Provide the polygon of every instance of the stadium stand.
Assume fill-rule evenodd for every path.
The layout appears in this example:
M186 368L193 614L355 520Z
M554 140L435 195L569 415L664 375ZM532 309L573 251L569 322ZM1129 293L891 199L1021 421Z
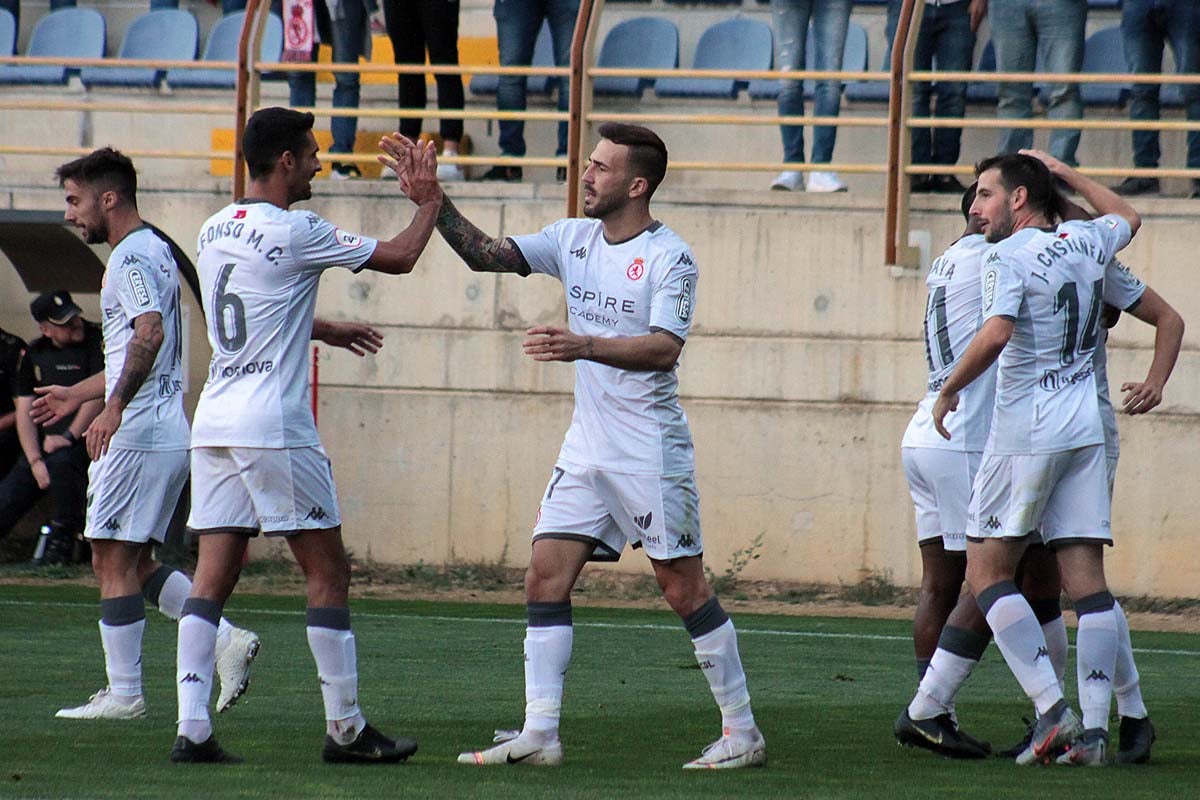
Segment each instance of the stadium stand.
M698 69L763 70L772 68L773 42L771 29L765 22L738 17L713 24L699 38L692 67ZM660 97L697 97L734 99L740 90L745 88L749 82L731 79L669 77L658 79L655 85L655 94Z
M103 16L93 9L64 8L48 14L38 21L33 31L25 55L32 57L101 58L105 55L106 24ZM77 70L61 66L41 65L0 65L0 84L65 84Z
M1086 39L1082 69L1082 73L1097 73L1128 72L1127 63L1124 55L1121 31L1119 27L1111 27L1095 32ZM1129 83L1082 83L1080 87L1081 96L1085 105L1101 105L1118 106L1127 103L1132 87Z
M225 16L212 28L201 61L236 61L240 34L245 12L237 12ZM176 68L168 71L166 81L171 88L204 88L233 89L236 84L235 70L229 69L186 69ZM260 59L264 61L278 61L282 53L283 39L282 21L276 15L271 14L261 42Z
M135 19L126 31L118 56L119 58L169 60L195 59L198 50L199 30L195 17L189 12L176 9L152 10ZM85 86L114 86L158 88L167 71L136 67L87 67L82 70L80 77Z
M678 68L679 34L676 25L669 19L658 17L638 17L623 21L611 29L605 38L597 62L597 67L669 69ZM594 83L594 94L600 96L626 96L640 98L644 90L651 87L655 82L653 78L633 77L597 77Z
M12 13L5 9L0 9L0 54L7 55L13 55L16 51L16 23Z
M548 23L544 23L536 40L531 65L537 67L554 67L553 44ZM498 76L493 74L478 74L471 77L468 87L471 93L477 95L496 95L498 87ZM527 94L548 95L552 93L555 82L548 75L529 75L527 79Z
M848 28L843 54L843 71L867 71L869 60L869 50L866 30L859 24L851 21ZM748 91L751 99L777 100L780 90L780 81L773 79L760 79L750 81ZM805 53L805 70L813 70L815 65L815 46L811 24L808 31ZM813 82L805 79L804 84L804 98L812 98Z

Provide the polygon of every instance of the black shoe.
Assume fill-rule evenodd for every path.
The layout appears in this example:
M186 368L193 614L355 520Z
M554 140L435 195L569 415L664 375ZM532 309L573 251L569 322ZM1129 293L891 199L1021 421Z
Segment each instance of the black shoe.
M1010 760L1014 759L1028 748L1032 735L1034 729L1035 723L1027 718L1023 717L1022 720L1026 726L1026 730L1023 739L1010 747L995 753L996 757Z
M933 191L933 176L925 175L912 175L910 178L910 193L928 193Z
M343 164L338 162L331 163L330 178L334 180L348 180L361 178L361 172L357 166L353 164Z
M961 196L966 191L966 187L953 175L944 174L930 177L930 191L937 193L953 194Z
M494 166L480 177L478 180L483 181L493 181L516 182L522 181L523 176L521 167L515 166Z
M565 183L567 180L567 171L566 167L560 167L556 168L555 179L557 183Z
M893 731L898 743L905 746L921 747L950 758L967 759L984 759L990 754L975 743L974 744L961 734L949 714L943 714L931 719L919 720L912 720L906 708L895 721Z
M1110 188L1117 194L1123 196L1136 196L1148 194L1156 194L1160 192L1160 183L1157 178L1137 177L1130 177Z
M1145 764L1150 761L1151 747L1156 740L1156 733L1154 727L1149 718L1143 718L1121 717L1119 731L1119 748L1116 759L1118 763L1129 764Z
M393 763L405 760L417 751L417 743L413 738L402 737L394 741L388 738L368 724L363 729L354 741L345 745L338 744L332 737L326 735L322 756L323 760L329 763Z
M243 762L242 758L224 751L213 736L198 744L183 736L178 736L174 743L170 756L171 761L175 763L221 763L234 764Z

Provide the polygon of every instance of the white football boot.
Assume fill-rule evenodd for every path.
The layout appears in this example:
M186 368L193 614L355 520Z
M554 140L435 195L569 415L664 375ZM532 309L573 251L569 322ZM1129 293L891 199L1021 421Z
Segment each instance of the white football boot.
M226 644L216 654L215 669L221 683L217 706L218 713L223 713L233 706L248 688L251 676L251 666L259 651L261 642L258 636L250 631L234 627L230 632Z
M56 718L71 719L104 719L119 720L145 718L147 714L144 697L140 695L127 702L120 700L106 687L91 696L86 704L77 707L60 709L56 714Z
M496 730L493 741L498 745L482 751L471 751L460 753L456 763L476 766L516 764L526 764L534 766L560 766L563 760L563 747L560 739L556 739L548 743L535 743L530 737L522 742L521 731L511 730Z
M765 739L757 728L750 731L733 732L726 727L721 738L705 747L700 757L683 765L683 769L727 769L758 766L764 766L767 761Z

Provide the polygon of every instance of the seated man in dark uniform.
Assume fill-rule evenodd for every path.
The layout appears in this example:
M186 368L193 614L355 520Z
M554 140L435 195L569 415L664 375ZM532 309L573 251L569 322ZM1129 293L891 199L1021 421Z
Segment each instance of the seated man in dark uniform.
M103 370L103 341L100 326L82 319L80 309L65 290L40 294L31 304L31 313L42 335L30 343L21 362L16 384L16 423L22 454L0 483L0 534L5 533L25 514L46 490L54 497L53 540L71 539L84 530L88 458L82 435L103 406L103 400L85 402L74 415L39 429L30 416L36 386L72 385Z
M19 366L27 347L25 342L20 338L0 329L0 475L7 475L21 453L21 448L16 429L15 398L17 394L16 387ZM0 536L5 532L0 529Z

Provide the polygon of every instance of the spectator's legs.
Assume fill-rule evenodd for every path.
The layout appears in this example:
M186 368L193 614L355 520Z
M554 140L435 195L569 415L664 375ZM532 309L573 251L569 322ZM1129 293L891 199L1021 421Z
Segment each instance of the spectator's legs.
M933 5L927 5L924 12L914 51L913 68L917 70L931 70L933 66L934 48L940 23L940 7ZM932 137L933 133L930 128L911 128L910 132L911 142L911 159L913 164L927 164L933 161ZM912 85L912 116L917 117L929 117L931 112L931 84L927 82L917 82Z
M569 66L571 45L579 8L579 0L548 0L546 7L546 17L549 23L557 66ZM558 124L556 156L566 155L568 146L568 123L563 121ZM567 111L569 107L569 81L565 77L559 79L558 98L557 106L559 111Z
M87 478L87 471L90 464L83 441L70 446L63 448L45 456L46 466L51 478L50 492L55 504L55 520L73 533L80 533L84 530L86 506Z
M410 0L383 0L386 29L394 50L394 64L413 64L424 63L426 42L421 23L420 9ZM399 107L403 109L425 108L427 101L425 76L420 74L399 74L397 78ZM399 121L399 133L415 141L420 136L422 119L405 117Z
M805 64L808 27L814 4L813 0L772 0L772 17L776 51L775 55L776 67L782 72L802 70ZM782 116L800 116L804 114L803 83L798 80L782 80L778 101L778 113ZM801 163L805 162L803 131L803 126L793 125L781 125L784 162Z
M1045 71L1052 73L1079 73L1082 67L1087 9L1087 0L1055 0L1038 4L1036 12L1037 45L1038 59ZM1047 107L1047 119L1054 120L1080 119L1082 115L1082 103L1078 83L1050 85ZM1070 165L1077 165L1076 154L1081 134L1080 130L1058 129L1051 132L1048 149L1051 155Z
M527 66L531 63L536 37L543 20L541 0L496 0L494 8L497 30L500 66ZM524 111L526 107L526 78L522 76L502 75L499 79L497 91L497 109L503 111ZM502 154L509 156L525 156L526 145L523 133L525 121L517 120L499 121L499 142Z
M842 69L845 44L852 7L852 0L826 0L817 6L813 14L814 69L836 71ZM842 84L839 80L816 81L814 96L814 113L818 116L835 116L839 115ZM836 126L815 126L813 136L812 163L829 163L832 159L837 130Z
M1200 5L1191 0L1172 0L1166 13L1170 19L1168 32L1179 74L1195 74L1200 72ZM1181 86L1188 121L1200 121L1200 84L1186 84ZM1200 169L1200 131L1189 131L1187 135L1187 167ZM1194 178L1192 184L1195 188L1200 185Z
M997 72L1031 72L1035 69L1036 48L1036 34L1028 17L1029 0L993 0L989 5L989 17L997 62ZM999 82L998 88L997 116L1006 119L1029 119L1032 115L1032 83ZM1009 153L1033 146L1033 135L1031 129L1010 129L1002 132L998 147L1000 152Z
M345 1L340 4L342 17L332 19L332 59L334 63L357 63L363 52L363 38L368 25L367 14L362 3ZM332 99L334 108L358 108L360 96L360 77L358 72L335 72L335 86ZM356 116L332 118L331 127L333 138L331 153L353 153L358 121Z
M423 0L420 4L421 20L431 64L456 65L460 62L457 46L460 0ZM439 110L463 110L465 103L462 75L436 75L437 101ZM460 119L441 119L439 131L444 143L453 143L455 153L463 135L464 122Z
M1132 72L1153 73L1161 71L1164 41L1164 32L1159 25L1152 0L1126 0L1122 13L1121 28L1124 52L1128 67ZM1139 83L1132 86L1130 117L1134 120L1157 120L1160 116L1160 83L1146 84ZM1155 130L1132 131L1134 166L1150 168L1157 167L1161 157L1159 131Z
M20 29L20 5L19 0L0 0L0 7L5 9L12 13L18 32Z
M976 36L970 31L969 3L959 2L948 5L937 7L937 26L932 32L937 39L932 45L938 71L970 71ZM936 116L944 118L962 118L965 114L967 84L963 82L940 81L935 85L936 107ZM932 163L947 165L957 164L960 154L962 128L937 128L932 134Z
M0 482L0 536L4 536L28 511L42 494L31 472L29 464L23 453Z

